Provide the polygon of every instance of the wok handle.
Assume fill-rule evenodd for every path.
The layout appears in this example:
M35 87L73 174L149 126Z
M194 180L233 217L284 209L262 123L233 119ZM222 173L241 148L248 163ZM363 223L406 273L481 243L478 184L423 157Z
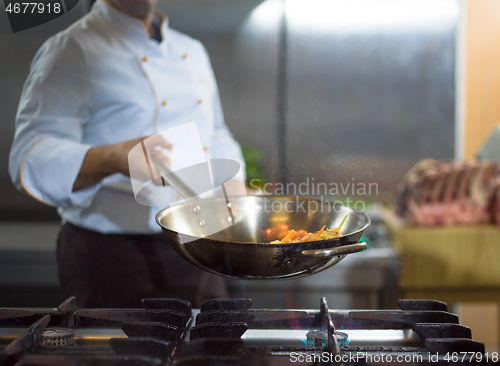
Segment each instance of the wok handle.
M360 242L353 244L345 245L333 248L325 249L303 250L299 255L300 257L313 258L325 258L343 255L359 252L363 251L367 249L367 244L364 242Z
M173 188L184 198L187 200L197 195L198 193L192 189L189 185L176 174L170 168L165 162L152 156L150 157L153 162L155 167L165 181Z

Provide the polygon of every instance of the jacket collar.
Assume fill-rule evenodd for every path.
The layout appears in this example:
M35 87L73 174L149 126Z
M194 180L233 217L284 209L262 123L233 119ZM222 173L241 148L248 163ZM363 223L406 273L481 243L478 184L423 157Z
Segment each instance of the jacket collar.
M157 41L151 39L143 23L138 19L122 12L114 8L103 0L97 0L92 7L92 11L98 11L102 13L118 28L120 32L127 36L127 38L133 39L144 43L151 42L157 43ZM155 26L159 26L162 39L161 43L162 43L168 40L168 32L169 28L168 23L168 18L164 13L157 9L156 8L154 16L153 23Z

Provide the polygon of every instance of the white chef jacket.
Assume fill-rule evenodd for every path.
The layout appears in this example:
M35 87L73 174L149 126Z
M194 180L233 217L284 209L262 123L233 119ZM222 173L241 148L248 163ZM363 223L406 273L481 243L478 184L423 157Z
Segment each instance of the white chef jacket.
M200 42L168 27L168 21L165 16L160 17L162 42L151 39L140 21L111 7L101 0L97 0L91 12L67 29L50 38L40 49L34 59L21 98L16 121L16 131L9 162L9 171L15 185L36 199L49 205L57 206L62 219L75 225L102 233L156 233L161 230L154 220L155 214L164 207L140 205L135 201L129 177L117 173L108 177L98 184L76 192L71 191L87 151L93 146L113 144L138 137L151 135L194 120L208 158L231 159L238 161L243 170L244 164L239 146L233 139L224 122L217 86L208 56Z

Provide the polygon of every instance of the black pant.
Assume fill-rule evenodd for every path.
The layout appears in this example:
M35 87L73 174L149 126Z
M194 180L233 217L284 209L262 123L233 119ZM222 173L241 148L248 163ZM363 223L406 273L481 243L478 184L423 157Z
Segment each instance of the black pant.
M170 246L163 234L149 235L126 235L102 234L79 228L67 222L60 230L57 246L57 258L61 285L66 294L76 296L78 307L88 307L117 308L126 307L139 308L141 298L178 298L190 301L194 307L199 307L201 302L210 298L227 297L227 290L224 278L208 273L187 262Z

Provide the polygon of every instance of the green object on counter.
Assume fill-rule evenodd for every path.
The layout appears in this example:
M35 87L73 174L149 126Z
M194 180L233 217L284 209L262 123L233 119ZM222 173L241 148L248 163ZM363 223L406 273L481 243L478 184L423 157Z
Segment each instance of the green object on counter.
M359 240L361 242L365 242L367 244L367 248L370 249L371 247L370 240L368 236L363 234Z
M246 185L253 188L257 187L262 188L266 182L264 178L263 172L264 168L262 161L264 154L261 150L257 149L252 146L248 145L242 145L242 151L243 157L245 161L246 167Z

